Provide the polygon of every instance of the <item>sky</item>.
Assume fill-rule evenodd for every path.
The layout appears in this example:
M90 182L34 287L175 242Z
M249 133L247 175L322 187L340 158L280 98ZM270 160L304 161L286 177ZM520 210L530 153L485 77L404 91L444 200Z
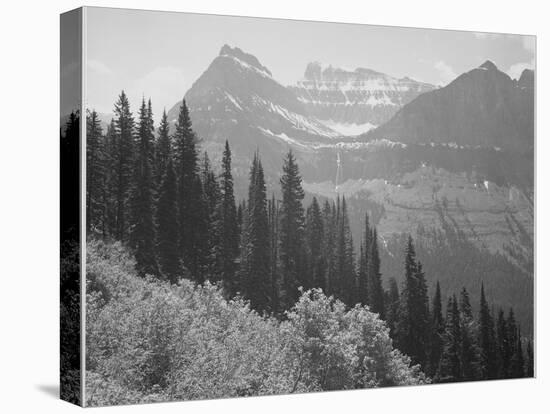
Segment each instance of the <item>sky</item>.
M452 31L365 25L209 15L102 8L87 8L86 45L87 88L87 106L101 112L110 113L118 95L123 88L129 96L133 111L140 104L142 97L151 98L156 118L163 108L169 109L180 100L217 55L224 44L239 48L257 57L272 73L274 78L284 85L292 85L302 78L307 64L314 61L351 69L365 67L399 78L406 76L421 81L444 86L462 73L477 67L487 60L493 61L499 69L516 79L525 68L535 68L535 36Z

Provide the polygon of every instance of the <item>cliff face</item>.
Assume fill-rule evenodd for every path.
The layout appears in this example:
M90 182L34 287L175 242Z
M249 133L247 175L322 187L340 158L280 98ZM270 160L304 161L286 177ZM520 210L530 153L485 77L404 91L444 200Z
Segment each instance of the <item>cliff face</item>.
M358 68L353 71L314 62L308 65L305 71L304 78L290 88L304 105L309 114L318 118L344 135L358 135L386 122L404 105L423 93L434 89L434 85L418 82L408 78L398 79L385 74L364 68Z

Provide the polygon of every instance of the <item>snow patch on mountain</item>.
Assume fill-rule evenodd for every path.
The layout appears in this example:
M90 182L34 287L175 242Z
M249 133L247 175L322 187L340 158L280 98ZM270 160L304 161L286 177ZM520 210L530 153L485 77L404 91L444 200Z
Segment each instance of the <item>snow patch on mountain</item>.
M321 123L344 136L356 136L367 132L377 127L378 126L368 122L362 124L335 122L331 120L320 120Z
M228 55L220 55L220 57L230 59L243 70L247 70L252 71L264 77L272 79L271 73L265 70L259 68L255 66L251 65L240 59L234 56Z
M422 93L433 90L436 86L416 81L406 77L400 79L367 68L346 69L316 62L312 62L307 66L303 79L298 81L295 86L288 87L296 94L298 99L305 107L309 114L314 116L321 120L345 124L367 124L379 125L390 119L399 109Z
M268 111L275 114L289 122L295 129L301 130L311 134L333 139L342 135L313 118L298 114L270 101L268 101L257 95L252 96L252 101L254 105L264 107Z

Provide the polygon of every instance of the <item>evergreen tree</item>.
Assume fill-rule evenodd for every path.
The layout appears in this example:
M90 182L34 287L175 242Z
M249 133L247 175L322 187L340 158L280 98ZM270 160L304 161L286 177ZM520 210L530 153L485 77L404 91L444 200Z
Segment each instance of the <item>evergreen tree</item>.
M440 364L438 376L440 382L453 382L462 380L461 371L461 337L460 318L456 295L448 300L443 347L443 351Z
M86 120L87 129L86 136L86 229L87 233L96 232L104 233L105 204L104 199L105 192L104 147L103 143L102 130L97 112L94 110L87 113Z
M169 157L164 176L159 189L159 196L156 214L158 240L157 244L158 258L161 273L163 277L173 283L177 283L182 274L178 244L177 201L177 187L176 176L172 161Z
M507 373L507 378L520 378L524 376L524 364L523 351L521 341L521 336L518 327L516 323L514 311L510 308L506 322L507 333L509 353L509 365Z
M242 228L244 211L246 210L246 201L242 199L241 203L238 204L237 209L237 222L239 230L240 233L241 231L240 229Z
M156 143L155 156L156 160L155 165L157 183L159 187L166 173L168 163L172 156L172 151L171 140L169 134L169 124L166 112L164 109L158 130L158 137Z
M331 281L335 288L336 295L345 303L349 306L353 306L355 297L355 275L353 249L353 242L349 222L345 197L342 197L341 204L339 198L337 199L336 220L335 266L335 273L334 281Z
M250 173L249 193L246 213L243 220L244 234L242 243L241 266L240 275L242 292L246 298L250 300L252 308L259 311L271 311L272 303L270 296L269 242L269 230L267 213L266 190L262 164L257 153L254 157Z
M143 99L139 114L138 140L134 170L134 177L131 190L130 211L130 245L134 251L136 260L136 271L142 276L147 274L158 275L158 268L156 258L154 213L153 208L153 193L154 185L151 166L152 162L153 134L151 118L151 114Z
M469 381L480 379L480 372L479 351L476 339L476 329L468 293L465 288L463 288L460 295L460 317L461 339L461 376L462 380Z
M361 243L358 274L358 279L357 288L358 294L357 301L363 305L368 305L370 297L369 296L368 285L369 273L368 274L369 266L369 256L371 252L371 244L372 232L370 227L368 214L365 214L365 226L363 235L363 239Z
M314 197L310 206L308 207L306 217L306 236L308 255L308 262L310 274L309 278L313 287L317 287L322 288L324 284L324 256L322 251L323 245L324 230L322 213L317 199Z
M508 378L510 370L511 353L511 349L508 326L502 309L500 309L498 314L498 318L496 327L497 339L497 343L498 373L498 378Z
M118 145L115 122L112 118L103 140L104 152L104 156L103 163L104 167L103 198L104 209L103 230L103 238L116 237L117 222L116 221L117 206L116 199L117 190L116 187L117 179L116 158Z
M270 283L270 292L271 308L272 312L277 313L280 311L279 299L280 283L278 271L278 249L279 245L278 236L279 215L278 202L275 198L274 193L268 203L268 215L269 237L269 261Z
M380 261L378 247L377 233L376 228L373 228L370 245L370 252L368 262L368 294L370 310L375 313L378 313L381 319L385 319L384 292L382 285L380 269Z
M202 188L205 209L204 212L206 233L203 236L204 240L205 258L205 272L212 281L221 281L221 274L218 273L218 261L220 245L219 231L220 213L219 208L221 200L221 193L216 176L211 167L209 158L207 152L204 152L201 174Z
M443 319L442 308L442 299L439 281L437 280L435 292L432 303L431 320L431 336L429 358L429 362L427 372L429 376L433 377L437 375L440 361L443 349L443 340L445 332L445 320ZM436 377L435 380L439 380Z
M526 353L527 355L525 371L526 377L530 378L534 377L534 354L532 344L533 343L529 340L527 343L526 349Z
M113 168L114 170L113 179L115 207L115 230L114 235L116 239L125 241L127 239L129 227L128 222L128 204L133 176L134 162L134 120L130 109L130 105L127 96L123 90L115 104L115 146L113 154Z
M399 316L398 322L396 326L396 341L400 350L411 357L413 363L417 363L425 367L427 356L427 351L429 340L429 313L427 292L427 288L424 274L420 263L416 261L416 255L412 238L409 234L405 255L405 278L400 299Z
M479 329L480 362L481 378L486 379L493 379L497 377L497 363L496 346L494 330L494 322L485 295L483 282L481 287L480 302Z
M397 282L395 278L391 277L389 280L389 291L387 296L386 305L386 323L389 329L391 339L395 338L395 334L399 311L399 292Z
M523 346L521 340L521 335L518 328L518 331L516 337L516 342L514 346L514 352L511 359L511 373L510 378L521 378L525 377L525 362L523 354Z
M222 171L220 177L221 201L219 205L219 230L218 228L219 240L218 263L220 276L227 293L232 296L237 292L238 288L236 277L237 266L236 262L239 252L239 237L240 225L235 202L233 180L231 168L231 152L228 141L226 141L222 161ZM242 219L242 210L240 214Z
M298 166L292 151L288 151L283 166L283 174L280 180L282 197L282 201L280 210L279 247L280 270L282 282L281 305L285 309L289 309L295 302L298 296L298 286L302 286L306 289L310 287L309 281L305 279L304 264L305 255L304 248L304 214L302 203L304 196Z
M202 192L202 184L199 174L197 145L188 110L185 100L183 100L178 116L173 137L173 151L177 177L178 189L178 208L179 242L183 263L190 274L191 278L200 283L204 281L204 266L207 261L205 256L208 254L204 250L207 226L206 225L205 202Z
M324 233L322 251L326 261L324 272L324 283L322 287L324 291L327 295L335 295L335 287L333 283L336 271L335 248L335 243L336 239L335 230L336 223L335 216L335 208L334 203L332 205L326 200L323 209L323 223Z

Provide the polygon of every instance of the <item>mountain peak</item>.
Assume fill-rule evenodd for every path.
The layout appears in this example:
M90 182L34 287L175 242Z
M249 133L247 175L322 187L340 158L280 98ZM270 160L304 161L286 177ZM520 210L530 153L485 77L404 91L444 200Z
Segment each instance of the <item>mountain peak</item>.
M229 57L240 61L252 66L261 71L265 72L271 76L272 76L271 72L266 67L262 65L256 57L243 51L237 47L232 47L226 44L224 44L220 51L219 56L222 57Z
M518 83L519 87L524 88L528 88L533 89L534 87L534 71L531 69L524 69L519 79L518 78Z
M371 69L359 67L354 69L324 63L317 61L313 61L308 64L303 77L308 80L320 80L326 78L329 80L335 77L340 77L345 76L358 78L367 77L383 77L386 75Z
M481 68L489 70L498 70L497 66L491 61L489 60L485 61L480 67Z

